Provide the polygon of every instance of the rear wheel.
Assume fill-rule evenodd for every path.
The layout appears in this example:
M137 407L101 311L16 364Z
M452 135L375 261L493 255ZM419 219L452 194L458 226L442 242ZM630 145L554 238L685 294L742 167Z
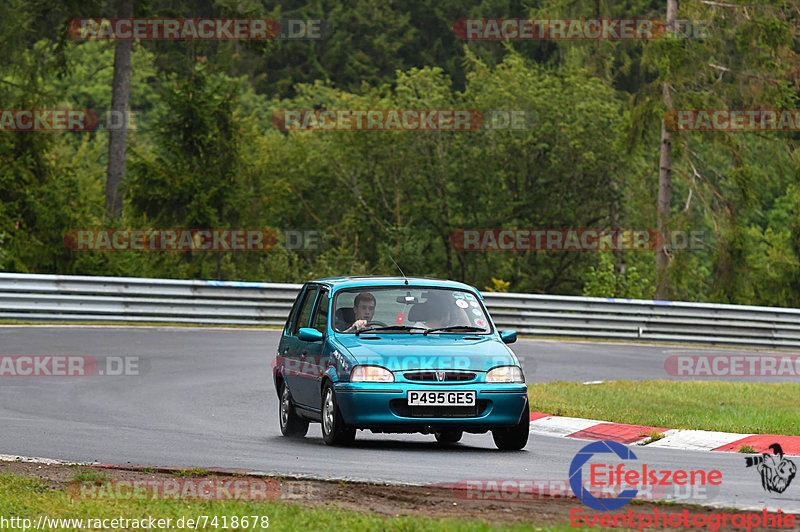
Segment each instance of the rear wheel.
M448 429L443 431L434 433L436 439L439 444L444 445L448 445L457 443L462 437L464 431Z
M493 430L492 433L494 441L497 447L502 450L519 450L525 447L527 443L529 435L530 416L528 402L527 400L519 423L513 427Z
M332 383L328 381L323 388L321 409L322 413L322 432L325 443L329 445L346 445L350 444L354 441L356 429L347 427L344 422L339 409Z
M307 432L310 421L298 415L295 411L291 396L287 386L283 383L280 398L279 416L280 428L283 435L288 437L299 438L304 437Z

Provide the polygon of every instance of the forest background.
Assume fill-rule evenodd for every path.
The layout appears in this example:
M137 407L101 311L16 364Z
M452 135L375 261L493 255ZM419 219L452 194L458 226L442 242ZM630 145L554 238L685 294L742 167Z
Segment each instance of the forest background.
M0 3L0 99L1 109L111 109L116 42L72 39L66 29L72 18L119 16L128 1L134 17L263 18L325 21L326 39L131 42L129 104L136 126L127 132L124 179L119 187L121 210L109 211L106 200L110 132L0 132L0 271L42 273L289 282L331 275L396 274L393 257L408 275L427 275L464 281L485 290L664 299L800 307L800 167L797 131L714 132L668 131L671 192L661 213L658 206L664 119L670 109L796 109L798 95L800 2L767 0L756 4L694 0L609 1L533 0L298 1L218 0L193 1L9 0ZM278 131L270 119L280 109L467 109L524 111L530 119L522 130L353 132ZM652 40L465 41L452 31L456 20L473 17L666 19L670 3L677 7L677 19L703 22L703 37L675 34ZM318 249L291 249L283 244L260 252L184 251L73 251L64 242L69 230L102 228L271 229L282 239L289 231L314 231L323 236ZM463 251L452 246L450 235L465 229L657 229L692 236L689 246L668 246L660 264L656 251Z

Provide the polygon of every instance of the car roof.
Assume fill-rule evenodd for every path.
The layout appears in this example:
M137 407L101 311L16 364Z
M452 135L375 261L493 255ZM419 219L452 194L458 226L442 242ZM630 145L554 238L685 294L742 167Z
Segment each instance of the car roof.
M374 286L378 285L385 286L404 286L406 283L406 278L398 276L350 276L346 277L337 277L321 278L308 281L310 283L324 284L330 287L334 290L357 287ZM444 288L459 289L472 291L480 294L477 289L464 283L454 281L425 277L408 277L407 280L409 286L439 287Z

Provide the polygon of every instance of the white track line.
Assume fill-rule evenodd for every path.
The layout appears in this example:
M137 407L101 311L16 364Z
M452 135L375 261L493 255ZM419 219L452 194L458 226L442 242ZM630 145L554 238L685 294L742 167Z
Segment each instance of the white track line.
M552 436L566 436L605 422L601 421L577 418L554 416L548 416L530 422L530 433Z
M741 434L721 432L694 430L677 430L673 429L666 432L664 438L648 444L647 447L666 448L674 449L691 450L709 451L745 438L753 434Z

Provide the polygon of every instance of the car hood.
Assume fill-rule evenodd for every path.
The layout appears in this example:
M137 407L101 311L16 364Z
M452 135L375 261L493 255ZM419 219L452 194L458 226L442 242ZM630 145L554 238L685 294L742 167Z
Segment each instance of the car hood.
M426 336L419 334L383 334L378 340L368 340L352 335L338 335L337 340L356 360L356 364L370 364L383 366L392 371L404 370L445 369L480 371L487 371L495 366L519 364L512 353L501 341L494 337L486 337L479 340L464 339L458 335L437 335L436 333Z

